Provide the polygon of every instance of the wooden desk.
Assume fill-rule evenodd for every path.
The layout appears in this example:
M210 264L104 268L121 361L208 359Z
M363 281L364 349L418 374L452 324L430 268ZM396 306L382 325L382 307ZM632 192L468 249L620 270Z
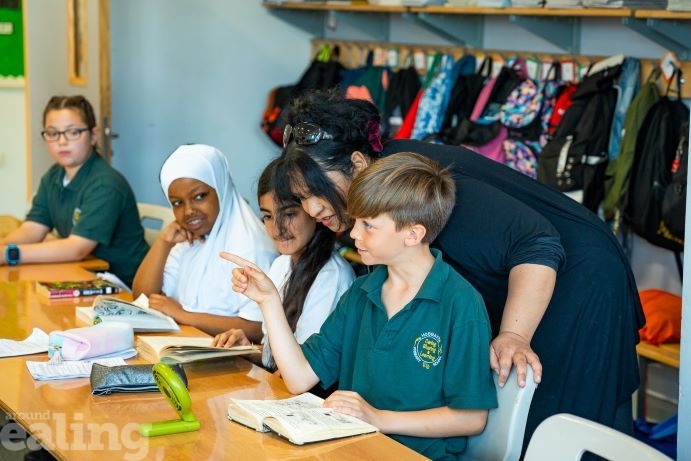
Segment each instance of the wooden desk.
M26 360L46 360L45 354L0 359L3 381L0 391L0 407L31 433L58 459L111 460L205 460L225 459L252 460L275 459L366 460L413 460L425 458L381 434L371 434L298 447L271 433L261 433L229 421L225 415L229 397L249 399L282 398L290 396L282 381L242 358L185 365L192 401L192 409L201 424L200 431L144 439L137 433L138 423L174 419L178 416L159 393L122 394L98 397L90 395L90 384L87 378L35 382L24 365ZM0 268L0 338L24 339L35 325L47 331L73 327L76 321L74 306L84 304L84 300L52 301L36 297L32 276L42 277L46 274L36 267L25 266L13 269L16 280L9 282L7 268ZM65 279L74 279L78 276L88 277L89 273L74 264L68 272L65 267ZM183 334L189 334L191 330L186 328Z
M85 259L76 263L81 266L81 267L92 272L100 272L107 271L110 267L108 261L98 258L90 256Z
M639 359L640 386L638 391L637 400L637 417L646 417L646 391L648 379L648 365L652 362L658 362L678 369L680 366L680 344L676 343L668 344L661 344L656 346L642 340L637 346L637 351Z
M80 267L78 263L66 263L62 264L36 264L20 265L12 267L6 266L0 266L0 337L17 340L26 338L35 326L48 333L54 330L60 330L74 327L76 321L74 308L79 305L89 305L93 298L73 298L61 300L50 300L45 297L37 296L35 290L35 280L57 280L68 281L89 280L94 278L94 274Z

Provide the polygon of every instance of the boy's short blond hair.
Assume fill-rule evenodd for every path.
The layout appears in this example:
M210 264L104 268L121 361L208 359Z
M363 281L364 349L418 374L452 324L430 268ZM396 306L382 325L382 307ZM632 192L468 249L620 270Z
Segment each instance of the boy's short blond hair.
M379 159L357 176L351 184L348 195L348 214L353 218L372 218L386 213L395 223L397 231L408 225L419 224L425 227L426 233L422 243L430 243L437 237L448 220L455 203L455 183L449 168L443 168L436 162L422 155L410 152L400 152Z

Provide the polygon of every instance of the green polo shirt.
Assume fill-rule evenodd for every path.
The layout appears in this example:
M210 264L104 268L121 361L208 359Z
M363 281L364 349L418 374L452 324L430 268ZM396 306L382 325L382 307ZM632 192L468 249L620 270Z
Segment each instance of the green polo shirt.
M57 230L59 237L64 238L73 234L98 242L92 255L110 262L110 272L115 274L127 284L131 285L135 272L149 248L145 240L133 192L125 178L96 153L92 153L68 185L63 187L64 169L55 163L42 178L26 220L36 222Z
M370 404L379 409L399 411L412 411L446 406L456 409L488 409L497 407L496 393L489 365L489 347L491 336L489 321L481 296L467 281L442 260L441 252L433 249L435 262L418 293L402 310L388 320L381 298L382 286L388 275L386 266L378 266L371 274L358 278L340 300L335 310L324 323L319 333L312 336L300 347L325 389L338 381L340 389L356 391ZM429 438L393 435L396 440L432 459L456 459L465 448L467 437Z

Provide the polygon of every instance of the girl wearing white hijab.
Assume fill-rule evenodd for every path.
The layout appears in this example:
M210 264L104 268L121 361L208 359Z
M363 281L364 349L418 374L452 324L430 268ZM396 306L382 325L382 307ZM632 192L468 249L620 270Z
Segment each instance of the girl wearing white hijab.
M266 271L277 254L260 221L234 187L225 156L211 145L182 145L172 153L162 166L160 180L163 191L170 201L176 219L160 233L138 270L133 283L133 294L135 298L144 292L149 298L150 307L170 315L179 323L192 325L212 335L234 328L242 328L252 341L259 342L262 337L262 315L256 304L232 290L231 281L232 265L218 256L221 251L239 252L246 259L255 261Z

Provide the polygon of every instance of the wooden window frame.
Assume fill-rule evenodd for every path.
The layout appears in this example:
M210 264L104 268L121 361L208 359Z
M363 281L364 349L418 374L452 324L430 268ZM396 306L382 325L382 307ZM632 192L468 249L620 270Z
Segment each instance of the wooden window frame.
M68 82L73 85L82 86L86 86L87 82L87 51L86 42L87 32L86 15L87 11L86 8L87 0L67 0L67 19L68 47L67 51L68 61Z

